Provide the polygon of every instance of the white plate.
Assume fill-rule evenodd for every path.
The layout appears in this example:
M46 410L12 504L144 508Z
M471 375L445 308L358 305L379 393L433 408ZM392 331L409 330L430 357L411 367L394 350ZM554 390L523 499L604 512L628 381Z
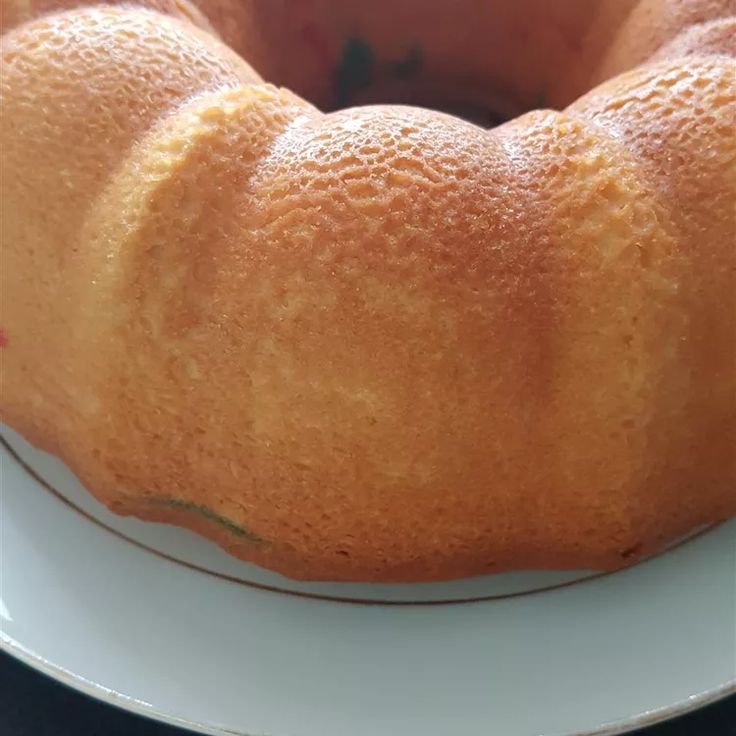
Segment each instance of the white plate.
M284 736L489 736L620 733L691 709L736 690L736 520L718 526L633 569L610 575L535 573L495 576L445 584L403 585L298 584L229 558L213 545L179 529L114 517L88 496L65 467L4 428L7 445L1 448L0 624L4 650L85 693L143 714L206 733Z

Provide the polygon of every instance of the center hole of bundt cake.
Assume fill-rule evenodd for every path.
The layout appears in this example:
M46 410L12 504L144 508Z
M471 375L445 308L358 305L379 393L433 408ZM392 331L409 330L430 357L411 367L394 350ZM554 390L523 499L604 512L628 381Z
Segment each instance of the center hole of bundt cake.
M425 107L456 116L483 127L494 127L524 112L526 107L511 100L486 81L449 74L445 79L425 72L424 50L420 43L411 44L399 55L392 58L380 58L371 44L359 37L351 37L346 40L335 66L331 87L325 100L314 100L327 112L358 105L375 104L401 104Z

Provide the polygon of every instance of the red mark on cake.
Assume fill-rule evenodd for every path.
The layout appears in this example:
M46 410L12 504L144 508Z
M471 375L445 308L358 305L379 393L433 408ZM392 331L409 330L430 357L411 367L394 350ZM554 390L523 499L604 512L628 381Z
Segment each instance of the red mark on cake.
M331 73L333 66L333 54L326 39L319 29L312 23L305 23L302 27L301 34L306 43L312 50L319 62L327 73Z
M522 48L530 42L530 33L528 25L522 21L514 24L510 30L510 34L521 47Z
M297 19L295 23L303 40L327 74L331 74L334 66L335 57L330 44L322 31L315 22L315 12L313 6L313 0L293 0L293 6L291 10Z
M6 347L8 342L5 330L2 328L0 328L0 349L4 348Z

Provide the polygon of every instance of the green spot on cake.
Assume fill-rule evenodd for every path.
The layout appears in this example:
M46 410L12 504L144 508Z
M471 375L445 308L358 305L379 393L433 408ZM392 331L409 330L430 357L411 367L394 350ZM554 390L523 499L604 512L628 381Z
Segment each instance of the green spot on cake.
M368 87L373 82L375 61L372 47L361 38L349 38L344 45L335 73L335 92L338 105L346 105L355 91Z
M420 72L423 62L423 54L422 47L418 44L414 44L404 58L390 62L390 69L393 76L403 79L409 78L415 76Z
M535 96L534 101L533 99L532 109L546 109L549 105L547 98L547 94L545 89L540 89Z
M253 533L240 526L231 520L203 505L179 499L171 498L150 498L149 502L153 504L173 508L181 509L199 514L209 520L223 526L234 535L255 543L260 543L264 541Z
M349 105L355 93L369 87L373 84L384 82L389 79L407 80L420 74L424 60L421 44L413 44L401 58L388 61L377 61L373 48L367 41L358 37L350 37L344 44L335 71L334 82L336 102L339 108Z

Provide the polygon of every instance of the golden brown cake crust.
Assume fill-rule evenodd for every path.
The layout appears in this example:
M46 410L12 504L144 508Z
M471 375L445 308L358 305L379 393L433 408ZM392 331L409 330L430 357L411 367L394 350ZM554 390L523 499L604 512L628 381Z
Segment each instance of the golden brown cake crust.
M154 0L105 6L67 0L3 0L2 79L2 418L37 444L63 458L95 496L119 513L180 525L212 539L232 554L298 579L434 580L521 568L617 568L655 552L689 530L736 514L736 94L733 2L484 2L463 0L468 17L480 18L459 45L440 32L448 3L314 1L287 15L281 2ZM533 107L540 90L563 111L536 110L491 130L430 110L398 105L359 105L325 114L303 99L363 101L404 90L404 75L417 74L423 95L461 71L465 63L475 98L496 78L510 106ZM522 58L510 40L525 33L531 52ZM507 50L491 59L483 32ZM250 64L214 37L215 28Z

